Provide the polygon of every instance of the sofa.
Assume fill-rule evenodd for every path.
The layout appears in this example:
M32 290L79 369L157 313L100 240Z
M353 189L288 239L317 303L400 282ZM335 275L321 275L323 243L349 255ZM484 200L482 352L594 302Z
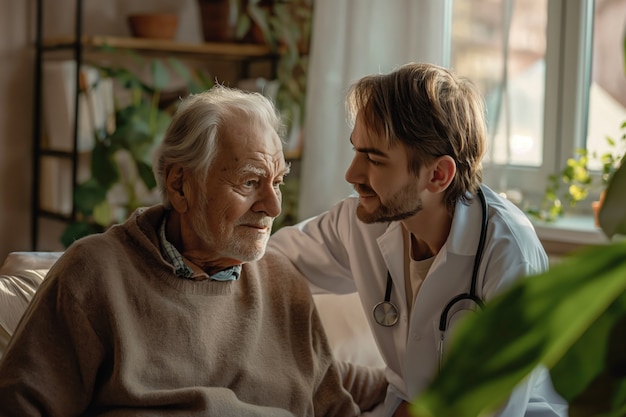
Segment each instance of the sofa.
M314 299L324 326L327 332L330 344L336 359L374 367L383 367L384 363L378 351L357 294L342 295L326 294L315 294ZM37 289L44 279L48 270L59 257L62 252L12 252L7 257L0 268L0 359L22 315Z

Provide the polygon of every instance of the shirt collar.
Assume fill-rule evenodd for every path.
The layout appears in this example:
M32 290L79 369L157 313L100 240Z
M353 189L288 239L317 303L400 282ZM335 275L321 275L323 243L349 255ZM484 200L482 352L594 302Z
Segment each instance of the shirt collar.
M167 240L165 232L167 217L165 215L159 229L159 238L162 250L162 253L166 261L174 267L175 273L178 277L193 280L194 272L192 268L185 262L183 257L173 244ZM209 279L220 281L226 281L237 280L241 273L241 265L235 265L209 276Z

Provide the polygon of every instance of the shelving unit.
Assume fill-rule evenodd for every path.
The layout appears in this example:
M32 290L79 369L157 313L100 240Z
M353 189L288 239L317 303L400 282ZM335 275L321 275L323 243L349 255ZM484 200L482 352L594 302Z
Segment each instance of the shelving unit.
M77 183L79 159L78 146L80 111L79 101L80 95L80 69L85 53L92 51L101 51L104 46L120 49L130 49L147 56L173 56L181 58L201 59L209 61L235 63L237 68L235 79L247 78L250 74L250 67L252 63L263 61L269 62L271 66L270 73L276 74L276 57L266 45L230 43L204 43L194 44L163 40L106 36L89 36L83 34L83 0L76 0L74 35L49 39L43 39L43 23L44 9L43 0L37 0L36 22L33 123L33 174L31 220L31 250L39 250L40 232L40 219L46 218L68 223L76 219L75 203L72 198L70 214L43 209L41 200L42 158L46 157L69 160L71 165L71 184L72 196ZM71 52L71 58L76 64L76 77L74 81L75 93L73 99L73 138L71 150L67 151L47 148L43 143L44 132L43 125L43 68L47 54L56 51Z

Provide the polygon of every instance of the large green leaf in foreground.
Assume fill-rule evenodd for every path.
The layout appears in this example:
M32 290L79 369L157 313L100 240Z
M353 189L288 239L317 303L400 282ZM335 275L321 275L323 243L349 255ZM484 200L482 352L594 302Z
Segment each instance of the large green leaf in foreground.
M585 249L572 258L554 267L547 273L525 279L509 291L488 304L486 309L460 324L450 352L439 375L412 408L415 416L460 417L474 417L493 410L500 406L515 386L540 362L549 368L556 366L552 380L561 394L570 401L585 388L586 384L604 371L609 334L620 318L626 316L626 242L604 246ZM560 366L570 361L576 368ZM572 377L583 383L571 384ZM586 355L590 348L594 351L592 355Z

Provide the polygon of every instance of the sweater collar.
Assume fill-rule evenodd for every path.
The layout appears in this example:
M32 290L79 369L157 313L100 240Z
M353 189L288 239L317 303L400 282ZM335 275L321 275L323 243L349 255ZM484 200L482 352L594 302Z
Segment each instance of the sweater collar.
M197 274L194 271L185 261L182 255L171 242L167 240L165 232L167 216L164 216L159 228L159 238L162 254L166 261L174 267L175 273L178 277L193 280ZM226 281L237 280L241 273L241 265L235 265L209 276L209 279L219 281Z

